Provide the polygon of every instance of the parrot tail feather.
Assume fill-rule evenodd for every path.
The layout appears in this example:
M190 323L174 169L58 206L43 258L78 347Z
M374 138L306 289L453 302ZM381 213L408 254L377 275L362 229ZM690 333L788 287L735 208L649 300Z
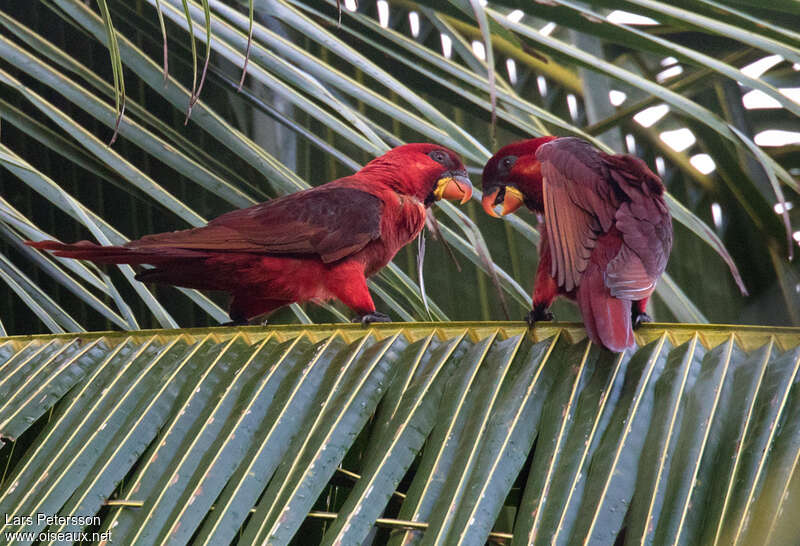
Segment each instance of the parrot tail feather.
M82 241L72 244L66 244L50 240L36 242L26 241L25 244L34 248L53 251L55 256L68 258L89 260L96 263L111 264L135 264L148 263L146 257L137 254L128 248L120 246L103 246L87 241Z
M164 247L151 247L139 249L125 246L103 246L87 241L81 241L71 244L66 244L51 240L37 242L25 241L26 245L37 249L54 251L54 256L77 259L82 259L102 264L129 264L133 265L148 264L157 265L163 263L173 262L180 259L198 257L203 257L202 253L190 250Z
M577 300L589 338L594 342L602 345L615 352L621 352L635 343L631 324L631 301L613 298L605 285L602 273L596 264L590 263L585 273L577 292Z

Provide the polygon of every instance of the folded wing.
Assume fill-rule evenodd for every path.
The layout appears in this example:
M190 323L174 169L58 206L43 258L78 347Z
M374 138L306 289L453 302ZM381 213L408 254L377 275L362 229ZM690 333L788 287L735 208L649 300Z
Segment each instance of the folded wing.
M636 300L649 296L653 291L657 280L666 267L672 244L673 233L670 213L663 199L663 186L659 178L639 159L632 156L605 156L604 160L608 167L610 176L629 199L621 205L616 214L616 227L622 234L624 243L617 257L609 263L606 269L606 284L614 297Z
M335 261L355 253L381 235L380 225L382 202L377 196L356 188L327 185L293 194L245 209L236 210L214 219L206 227L151 235L127 244L128 248L140 250L163 248L225 252L273 254L316 255L326 263Z

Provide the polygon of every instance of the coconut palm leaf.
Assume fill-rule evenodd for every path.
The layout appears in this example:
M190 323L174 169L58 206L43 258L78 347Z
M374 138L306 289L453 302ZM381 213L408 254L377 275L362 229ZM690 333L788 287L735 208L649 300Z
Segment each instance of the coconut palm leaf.
M3 532L92 532L123 544L225 544L238 540L276 544L444 544L633 543L787 544L800 538L795 515L798 487L800 329L649 324L637 332L637 347L618 356L588 343L577 324L555 323L528 333L523 323L443 323L375 326L288 326L92 333L0 338L0 509L5 513L88 517L81 520L21 520L5 525Z

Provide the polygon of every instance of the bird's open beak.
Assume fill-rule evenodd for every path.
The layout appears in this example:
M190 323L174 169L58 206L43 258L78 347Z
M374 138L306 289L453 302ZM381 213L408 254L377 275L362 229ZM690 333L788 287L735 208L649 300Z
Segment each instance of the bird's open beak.
M485 212L491 216L496 217L504 216L517 210L524 202L524 198L521 192L517 189L511 186L506 186L502 198L502 207L499 214L495 211L495 206L499 204L497 200L500 189L495 189L484 194L482 200L482 205Z
M437 181L437 184L433 194L436 199L458 200L462 204L466 203L472 196L472 186L467 174L465 171L452 171L447 173Z

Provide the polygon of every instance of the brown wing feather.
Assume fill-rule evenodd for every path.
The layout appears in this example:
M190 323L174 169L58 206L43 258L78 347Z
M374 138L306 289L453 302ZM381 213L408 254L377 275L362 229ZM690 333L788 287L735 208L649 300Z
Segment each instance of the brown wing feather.
M665 269L671 248L673 232L670 214L663 198L664 189L661 181L642 160L630 155L602 155L603 161L608 168L609 175L627 199L619 208L615 216L617 229L622 233L624 243L620 252L608 265L606 271L606 283L614 297L635 300L647 297L653 292L657 280Z
M610 230L614 221L614 214L618 201L613 189L608 184L599 151L584 141L572 138L560 138L541 146L537 153L537 159L542 163L543 189L546 224L553 257L551 274L566 291L571 291L580 284L580 279L595 246L598 234Z
M540 147L536 155L542 165L545 218L553 259L551 274L567 292L578 286L599 234L616 227L622 233L623 243L618 254L609 262L605 272L606 284L614 297L637 300L650 295L658 278L665 269L672 243L671 217L663 198L663 186L659 178L639 159L629 155L606 155L583 140L572 138L559 138Z
M549 241L553 250L554 258L551 269L551 275L556 279L558 284L569 291L578 285L581 273L585 270L588 260L595 245L597 233L591 228L597 224L588 213L573 205L568 193L559 184L545 184L543 190L545 209L545 219L548 230ZM554 173L549 173L548 181L559 176Z
M376 196L358 188L327 185L296 193L251 207L230 212L213 220L205 227L148 236L125 245L133 248L164 247L210 250L221 252L248 252L266 254L310 254L319 256L324 262L332 262L359 251L371 241L380 237L380 221L383 202Z
M659 277L665 270L672 244L672 225L668 209L660 196L646 198L640 196L634 200L621 206L617 214L616 226L623 236L623 246L619 254L608 265L606 283L613 295L620 298L638 300L651 294Z
M629 199L616 213L616 226L623 234L625 244L630 247L640 260L645 271L654 281L664 271L671 250L673 234L671 218L667 205L663 198L664 188L660 178L652 172L641 159L628 155L604 155L603 160L608 166L611 175Z

